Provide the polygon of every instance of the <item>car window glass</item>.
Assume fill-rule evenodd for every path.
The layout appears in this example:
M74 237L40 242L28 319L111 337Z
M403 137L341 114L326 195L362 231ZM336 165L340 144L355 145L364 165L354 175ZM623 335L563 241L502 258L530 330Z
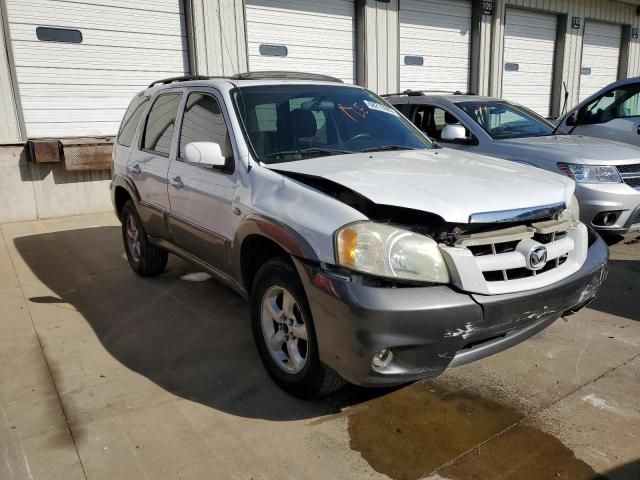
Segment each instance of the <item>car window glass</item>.
M179 147L179 156L182 157L186 144L193 142L214 142L220 145L221 150L224 157L229 160L233 158L233 153L229 136L224 117L217 99L213 95L202 93L190 93L187 99L181 129Z
M156 153L162 156L169 156L175 125L176 117L182 94L180 93L160 94L155 101L148 115L142 142L143 149Z
M583 112L582 124L594 124L605 123L614 119L640 116L640 84L630 84L606 92L585 106Z
M148 103L150 97L137 97L132 100L125 114L117 137L117 142L121 145L128 147L130 147L138 125Z
M441 141L442 133L443 130L447 124L459 124L460 122L455 116L441 108L429 105L421 105L416 107L413 117L414 124L431 138ZM466 135L470 135L468 131Z
M501 139L529 137L550 135L555 127L535 113L524 107L501 101L484 101L482 102L461 102L456 105L461 109L486 132L494 139Z

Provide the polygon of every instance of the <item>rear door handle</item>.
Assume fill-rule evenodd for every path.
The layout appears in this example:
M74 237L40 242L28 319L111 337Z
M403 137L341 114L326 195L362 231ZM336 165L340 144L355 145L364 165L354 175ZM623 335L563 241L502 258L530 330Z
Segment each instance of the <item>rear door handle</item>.
M131 173L138 175L142 173L140 166L138 164L134 164L130 169Z
M175 177L169 180L169 183L174 187L177 189L180 189L184 187L184 185L180 177L178 176Z

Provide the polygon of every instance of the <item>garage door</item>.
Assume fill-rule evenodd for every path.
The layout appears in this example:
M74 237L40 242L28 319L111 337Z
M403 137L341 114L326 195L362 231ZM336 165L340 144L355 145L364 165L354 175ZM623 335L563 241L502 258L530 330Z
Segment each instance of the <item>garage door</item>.
M81 3L55 0L7 0L8 19L19 90L28 138L114 135L132 95L156 79L185 74L188 70L187 44L180 0L139 0L133 4L130 0L85 0Z
M622 30L620 25L614 25L587 20L585 24L581 68L579 100L583 100L603 87L617 80L618 75L620 51L622 39Z
M246 13L249 67L251 71L272 70L298 71L330 75L352 84L355 76L354 0L324 0L320 3L306 0L246 0Z
M556 15L551 15L508 8L505 22L502 94L504 98L524 105L546 118L550 115L553 75L554 54L556 41L557 19Z
M400 89L456 91L468 91L470 72L471 2L464 0L401 0L400 5Z

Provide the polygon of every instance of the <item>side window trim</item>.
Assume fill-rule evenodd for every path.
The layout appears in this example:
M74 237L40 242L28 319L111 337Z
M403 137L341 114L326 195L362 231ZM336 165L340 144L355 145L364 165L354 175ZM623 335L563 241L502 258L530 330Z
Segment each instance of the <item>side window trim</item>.
M177 124L178 135L175 136L175 144L173 147L174 160L187 164L179 153L184 117L189 96L193 94L209 95L216 100L221 111L231 146L233 158L229 166L219 169L208 169L206 170L226 175L232 175L236 170L236 163L239 156L233 128L229 128L232 124L226 105L221 93L216 88L199 88L186 91L183 97L179 111L179 118Z
M163 157L169 159L175 157L176 143L178 136L175 134L179 127L178 123L181 119L181 114L185 99L185 89L172 89L170 90L163 90L159 92L151 98L146 111L143 116L144 120L143 126L139 129L139 133L137 141L137 146L139 151ZM174 121L174 131L168 155L167 154L144 148L144 143L146 130L150 115L157 100L162 96L169 94L178 94L181 96L180 100Z

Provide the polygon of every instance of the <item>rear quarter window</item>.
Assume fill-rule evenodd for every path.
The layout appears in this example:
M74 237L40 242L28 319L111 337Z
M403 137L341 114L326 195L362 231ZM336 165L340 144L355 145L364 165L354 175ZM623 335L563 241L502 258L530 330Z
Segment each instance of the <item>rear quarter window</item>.
M149 97L136 97L131 102L125 114L117 136L117 143L128 148L132 145L137 127L149 101Z

